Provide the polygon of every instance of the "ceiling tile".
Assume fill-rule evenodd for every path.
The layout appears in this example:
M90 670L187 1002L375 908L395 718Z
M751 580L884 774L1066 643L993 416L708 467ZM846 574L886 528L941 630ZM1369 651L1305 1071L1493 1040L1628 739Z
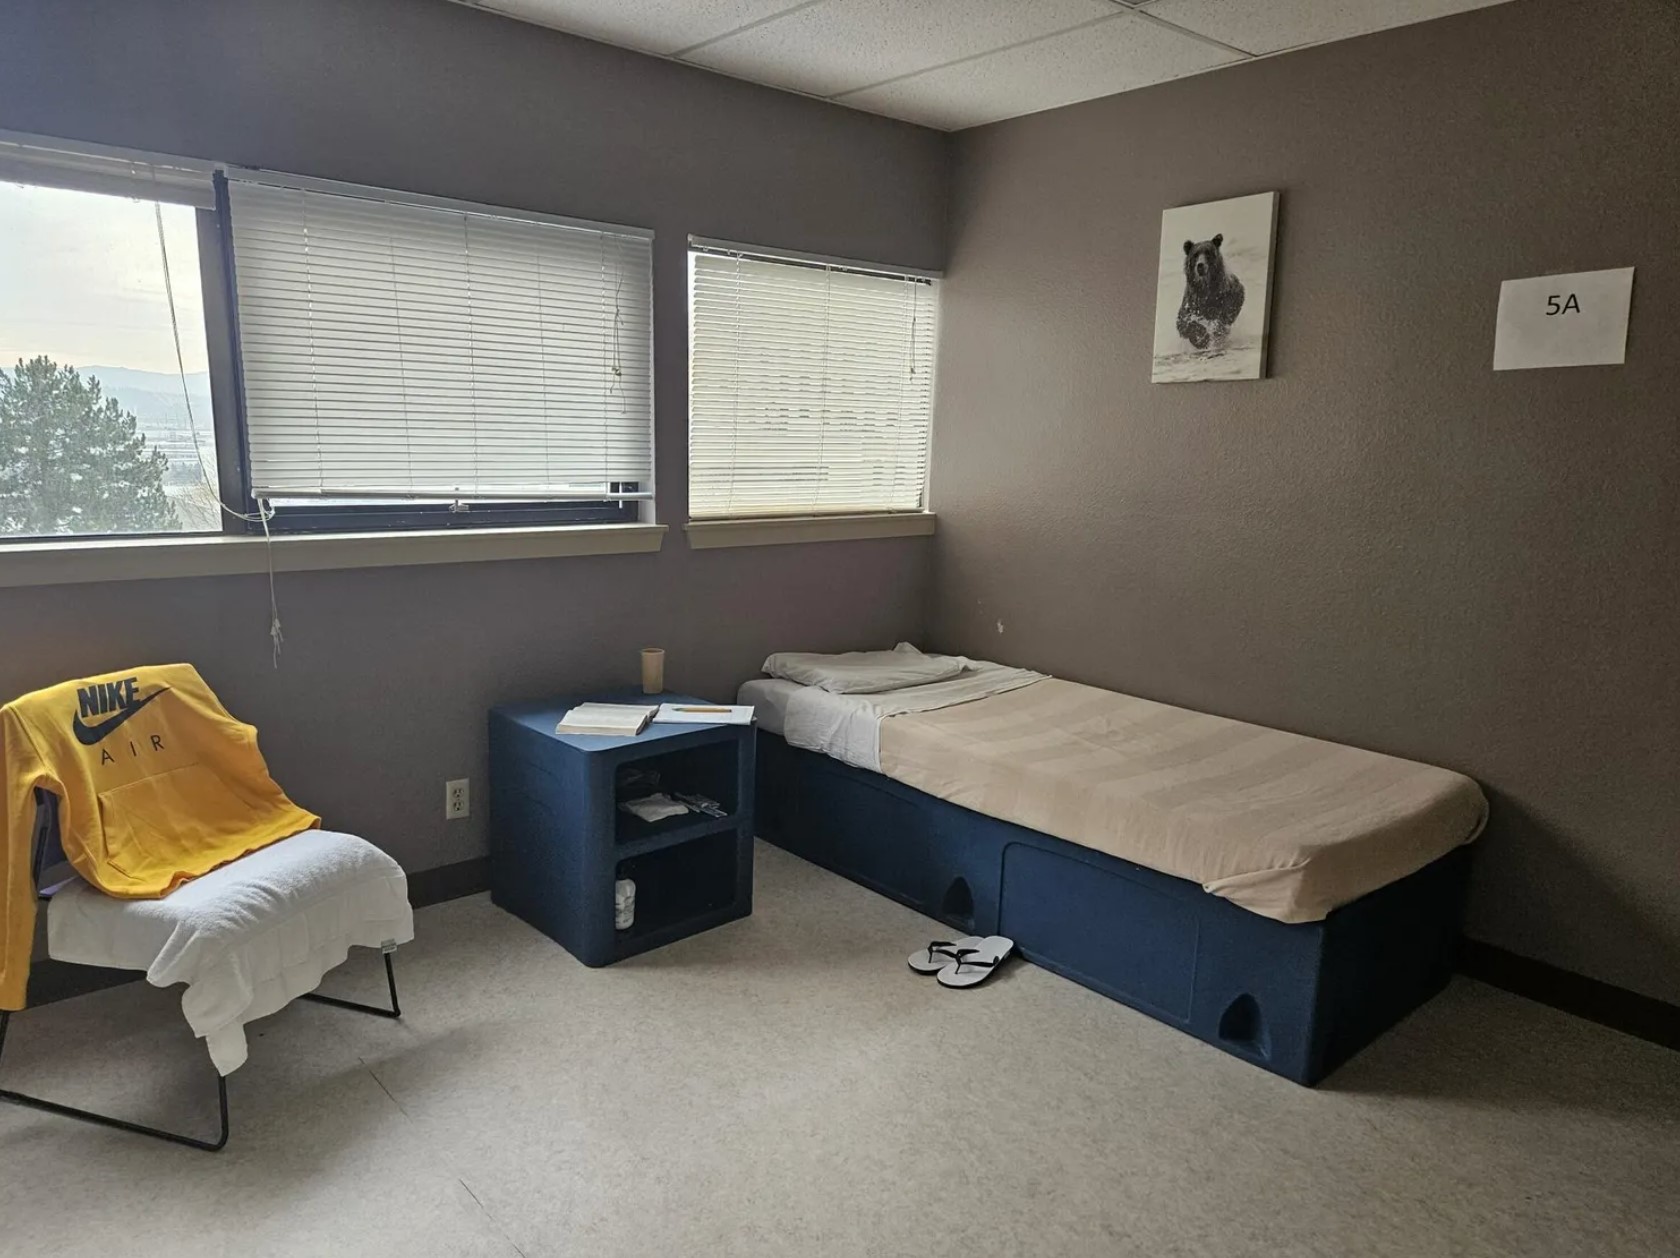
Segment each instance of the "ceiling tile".
M1154 0L1142 11L1255 54L1269 53L1303 45L1336 40L1488 6L1505 0Z
M948 130L971 126L1098 97L1207 70L1240 59L1239 55L1132 15L1121 14L1107 21L843 96L842 103Z
M797 7L803 0L582 0L464 0L482 8L593 39L643 51L667 55L738 29L742 26Z
M696 64L760 82L828 97L1082 25L1116 13L1110 0L860 0L827 0L710 44L684 59Z

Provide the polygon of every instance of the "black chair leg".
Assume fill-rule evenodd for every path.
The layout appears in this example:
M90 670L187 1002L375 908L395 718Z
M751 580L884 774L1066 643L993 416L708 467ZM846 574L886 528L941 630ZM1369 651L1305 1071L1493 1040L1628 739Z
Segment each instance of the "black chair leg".
M388 985L390 1008L385 1008L312 992L303 994L301 999L393 1019L401 1018L401 1014L391 952L386 951L383 956Z
M140 1124L30 1096L7 1089L0 1089L0 1099L29 1108L115 1129L146 1136L207 1152L219 1152L227 1145L230 1133L229 1107L226 1077L217 1073L220 1128L217 1138L210 1141ZM384 958L390 1001L389 1009L313 993L305 994L304 999L388 1018L400 1018L401 1014L391 952L385 952ZM3 1055L12 1012L0 1011L0 1058Z
M206 1140L137 1123L31 1096L7 1089L0 1089L0 1099L33 1109L115 1129L142 1135L208 1152L218 1152L226 1146L230 1132L228 1097L226 1078L218 1073L217 1080L220 1127L218 1136L213 1140ZM3 1050L11 1016L11 1012L0 1012L0 1055Z

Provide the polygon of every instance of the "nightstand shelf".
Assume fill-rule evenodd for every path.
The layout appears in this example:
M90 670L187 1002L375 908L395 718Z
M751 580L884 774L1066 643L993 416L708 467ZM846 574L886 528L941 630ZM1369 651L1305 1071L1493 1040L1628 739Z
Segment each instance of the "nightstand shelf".
M676 938L693 932L693 923L729 912L734 905L738 854L733 830L719 832L620 860L616 876L635 880L637 887L635 922L626 930L615 932L616 949L620 956L643 949L637 946L653 935L661 937L668 931L677 930Z
M653 724L635 738L559 735L554 730L563 713L580 702L703 703L693 697L670 694L643 697L638 691L499 706L490 713L490 824L492 900L557 941L586 965L601 966L751 914L754 750L752 726ZM618 810L619 802L654 790L705 796L727 812L721 818L695 812L650 823ZM635 920L625 931L614 928L614 883L621 877L637 883Z
M620 812L614 851L621 860L696 840L719 832L735 830L740 822L734 814L719 818L692 814L684 818L673 818L654 823L645 822Z

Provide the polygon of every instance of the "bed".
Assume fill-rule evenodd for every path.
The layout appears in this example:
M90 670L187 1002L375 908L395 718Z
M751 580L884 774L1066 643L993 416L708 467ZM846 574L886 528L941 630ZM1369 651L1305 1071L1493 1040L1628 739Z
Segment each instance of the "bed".
M965 661L958 677L878 694L840 694L778 678L748 682L739 694L760 722L759 831L766 839L967 932L1008 934L1027 958L1296 1082L1313 1084L1444 985L1451 972L1468 867L1468 847L1486 820L1486 802L1475 782L1446 770L996 665Z

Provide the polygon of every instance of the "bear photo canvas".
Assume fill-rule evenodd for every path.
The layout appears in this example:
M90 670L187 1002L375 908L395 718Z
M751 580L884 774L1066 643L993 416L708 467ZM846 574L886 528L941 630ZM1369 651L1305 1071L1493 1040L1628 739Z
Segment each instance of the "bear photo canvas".
M1264 374L1271 263L1278 194L1270 192L1166 210L1163 214L1152 382L1258 379Z

